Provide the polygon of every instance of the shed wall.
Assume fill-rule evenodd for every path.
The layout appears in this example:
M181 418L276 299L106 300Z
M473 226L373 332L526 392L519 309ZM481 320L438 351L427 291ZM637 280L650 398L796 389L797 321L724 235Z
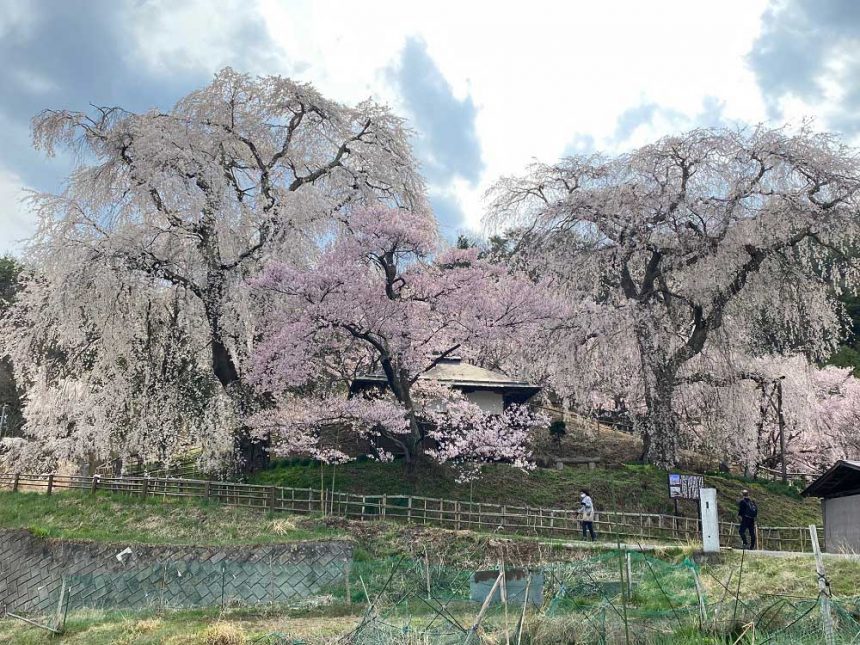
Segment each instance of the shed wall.
M477 390L466 394L466 398L476 404L485 412L493 414L501 414L503 411L503 398L501 394L497 392Z
M826 550L831 553L848 552L860 553L860 494L842 497L832 498L823 500L823 508L825 531L825 542Z

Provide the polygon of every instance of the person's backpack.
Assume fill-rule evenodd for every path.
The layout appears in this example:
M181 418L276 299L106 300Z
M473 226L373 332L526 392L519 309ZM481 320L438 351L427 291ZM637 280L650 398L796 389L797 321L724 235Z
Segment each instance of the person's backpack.
M757 518L757 514L758 512L756 503L750 499L747 505L747 516L753 519Z

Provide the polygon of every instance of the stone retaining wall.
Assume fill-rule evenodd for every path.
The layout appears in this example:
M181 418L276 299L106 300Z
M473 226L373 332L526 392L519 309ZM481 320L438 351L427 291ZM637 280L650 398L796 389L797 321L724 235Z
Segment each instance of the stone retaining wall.
M345 584L352 556L352 544L344 541L306 542L276 545L237 547L149 546L79 542L38 538L25 530L0 530L0 605L6 605L9 611L40 613L56 611L63 587L67 588L69 608L136 608L149 606L178 607L241 605L284 602L329 592Z

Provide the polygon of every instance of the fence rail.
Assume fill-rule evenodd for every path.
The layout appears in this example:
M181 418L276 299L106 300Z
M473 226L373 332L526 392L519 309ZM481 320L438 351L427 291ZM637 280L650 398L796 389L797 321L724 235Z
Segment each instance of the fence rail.
M816 474L786 471L786 480L788 483L804 487L813 481L820 473ZM774 469L763 466L759 466L755 474L755 478L767 481L773 481L777 482L782 481L782 471L779 469Z
M442 499L410 495L361 495L322 489L294 488L191 479L143 477L91 477L58 475L0 474L0 489L19 491L43 491L47 494L62 490L106 491L131 495L167 498L192 498L216 501L222 504L296 513L321 513L362 520L387 519L460 530L493 531L564 539L580 535L580 521L576 511L569 509L555 509ZM699 519L649 513L597 511L594 522L595 530L603 537L628 541L690 542L700 540ZM802 552L811 550L808 527L757 527L759 548ZM737 523L720 522L721 544L732 544L738 542ZM823 530L819 527L819 539L823 544Z

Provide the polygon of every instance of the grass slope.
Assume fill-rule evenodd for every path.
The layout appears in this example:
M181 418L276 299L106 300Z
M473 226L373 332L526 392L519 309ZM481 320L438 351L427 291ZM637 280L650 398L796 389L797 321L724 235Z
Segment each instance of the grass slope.
M350 536L356 543L356 563L390 563L402 557L422 563L426 547L435 562L464 572L493 566L502 557L515 563L580 560L601 557L597 551L540 546L535 540L514 540L383 522L363 523L279 514L274 516L251 509L235 509L212 504L167 500L148 500L102 493L95 495L61 492L51 496L33 493L0 493L0 526L28 528L41 536L155 544L233 544L277 542L298 539ZM365 608L356 584L352 606L334 598L323 604L300 607L261 607L253 609L153 611L81 611L70 615L65 636L58 638L12 619L0 620L0 643L90 645L122 643L128 645L181 644L251 644L276 631L309 644L328 642L355 626ZM809 598L817 596L817 581L812 557L772 558L748 554L744 562L741 599L759 600L770 594ZM725 595L723 585L740 578L740 553L727 553L702 565L700 576L706 596L713 603ZM827 560L828 575L836 598L854 597L860 587L860 561ZM656 554L663 561L677 565L690 553L686 549L668 548ZM665 613L672 608L655 592L635 601ZM617 574L616 559L605 559L603 577L611 581ZM735 642L704 639L691 631L690 639L672 638L673 643ZM626 475L635 483L643 469L629 468ZM364 464L357 464L362 481L369 482ZM476 606L463 614L465 623L473 618ZM409 613L419 615L422 605L409 608ZM378 575L388 579L388 568L382 567ZM380 476L394 471L381 469Z
M672 514L674 510L673 503L668 497L666 472L649 466L620 465L590 470L584 467L568 467L562 470L540 468L527 473L506 465L484 466L482 478L472 484L457 484L453 471L444 467L427 465L408 475L400 463L354 462L334 467L324 467L308 461L275 462L272 467L253 476L254 483L292 487L320 488L322 471L325 488L331 488L334 473L336 490L368 495L387 494L406 494L548 508L577 508L580 487L589 489L599 509ZM721 517L729 521L734 519L741 489L748 488L759 506L759 524L771 526L805 526L811 523L821 523L820 507L816 500L802 498L795 488L772 482L752 482L724 474L705 475L705 485L717 488ZM694 516L698 512L693 501L679 501L679 510L683 515Z
M0 528L26 528L39 537L145 544L216 545L282 543L291 541L342 538L346 532L317 523L311 518L301 518L265 513L255 509L234 508L201 501L150 498L146 499L101 493L95 496L74 492L62 492L49 496L37 493L20 493L0 492Z

